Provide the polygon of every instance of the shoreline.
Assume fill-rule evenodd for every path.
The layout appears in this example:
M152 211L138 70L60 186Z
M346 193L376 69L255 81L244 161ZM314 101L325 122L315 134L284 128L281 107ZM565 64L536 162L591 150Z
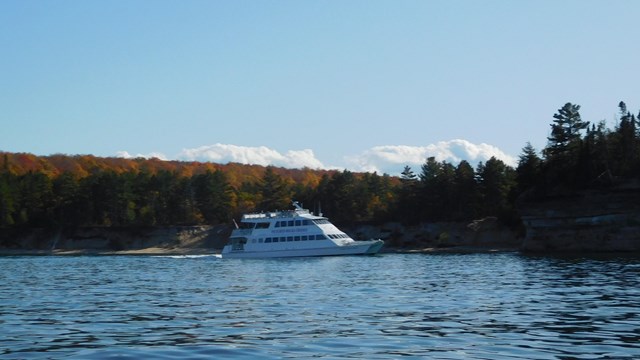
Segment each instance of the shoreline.
M0 256L88 256L116 256L139 255L151 256L156 255L213 255L220 254L220 249L196 248L169 248L151 247L142 249L128 250L121 250L117 251L109 250L85 249L62 249L48 250L26 249L0 249Z
M131 256L154 256L159 255L163 256L180 255L220 255L222 249L206 248L177 248L150 247L141 249L112 251L113 250L83 249L57 249L53 250L25 249L0 249L0 256ZM484 247L459 246L455 247L438 248L436 247L416 248L383 248L378 254L417 254L440 253L458 253L462 254L481 253L493 253L518 252L519 248L505 247Z

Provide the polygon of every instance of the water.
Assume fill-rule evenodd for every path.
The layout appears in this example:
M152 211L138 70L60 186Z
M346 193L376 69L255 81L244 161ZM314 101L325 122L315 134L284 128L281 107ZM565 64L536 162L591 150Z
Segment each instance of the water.
M438 359L625 359L640 358L640 258L574 258L528 257L512 253L493 254L380 255L371 257L340 257L262 260L236 260L213 257L96 256L62 257L0 257L0 359L42 359L57 358L94 359L110 358L127 359L152 358L166 359L215 358L401 358L408 357Z

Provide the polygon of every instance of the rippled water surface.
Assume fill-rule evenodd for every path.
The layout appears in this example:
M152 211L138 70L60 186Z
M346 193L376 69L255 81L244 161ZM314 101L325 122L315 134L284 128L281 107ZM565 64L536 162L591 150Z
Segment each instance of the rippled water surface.
M438 359L640 359L640 258L576 258L526 257L515 253L454 255L450 254L409 255L387 254L369 257L339 257L261 260L220 259L214 256L194 257L109 256L55 257L0 257L0 359L76 358L81 359L112 358L124 359L153 358L173 359L226 357L243 358L397 358L409 356Z

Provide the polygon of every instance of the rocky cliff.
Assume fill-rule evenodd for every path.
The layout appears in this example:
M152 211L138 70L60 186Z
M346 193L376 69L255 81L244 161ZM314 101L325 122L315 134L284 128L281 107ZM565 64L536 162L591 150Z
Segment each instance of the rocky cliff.
M0 234L0 249L7 253L13 252L48 253L66 253L81 252L96 253L127 252L145 249L157 249L157 252L174 253L184 253L189 251L202 252L209 250L222 248L231 230L230 226L220 225L216 226L186 226L127 228L109 227L87 227L60 229L30 229L16 230Z
M0 253L11 254L73 254L80 253L103 254L162 254L204 253L217 252L224 246L232 229L228 224L216 226L187 226L132 228L104 227L89 227L58 229L26 229L0 233ZM397 223L388 223L381 226L365 225L346 226L341 228L355 239L361 240L375 238L385 240L385 251L412 251L446 249L466 249L517 249L521 241L514 232L500 225L495 218L487 218L469 223L427 223L410 227Z
M399 223L388 223L381 226L372 226L362 225L343 228L348 233L355 239L362 239L378 238L385 240L385 249L405 250L409 251L446 249L451 250L475 250L480 251L484 250L507 249L514 250L519 248L522 240L516 231L503 225L495 217L489 217L471 222L449 222L425 223L415 226L405 226Z
M640 183L628 181L609 188L587 190L564 196L553 196L535 201L522 201L519 205L519 209L526 233L522 246L523 251L541 252L555 251L598 252L621 252L640 251Z

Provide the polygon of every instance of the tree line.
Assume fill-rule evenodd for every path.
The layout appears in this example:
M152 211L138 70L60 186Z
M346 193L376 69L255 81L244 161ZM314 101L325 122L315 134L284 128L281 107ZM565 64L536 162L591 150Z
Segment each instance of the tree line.
M302 169L295 170L251 165L164 161L156 159L124 159L58 155L43 157L27 154L0 153L0 228L86 226L154 226L211 224L226 223L246 212L289 209L293 198L317 213L321 211L337 223L397 221L410 224L440 221L465 221L493 215L507 222L516 223L518 218L515 205L518 198L534 199L567 194L589 188L613 186L622 179L640 179L640 118L628 111L624 102L619 102L619 119L613 128L607 128L604 121L594 124L581 120L580 106L568 102L554 114L546 147L540 153L529 144L524 147L515 169L494 157L473 167L467 160L454 164L428 157L417 172L407 165L399 177L384 174Z

